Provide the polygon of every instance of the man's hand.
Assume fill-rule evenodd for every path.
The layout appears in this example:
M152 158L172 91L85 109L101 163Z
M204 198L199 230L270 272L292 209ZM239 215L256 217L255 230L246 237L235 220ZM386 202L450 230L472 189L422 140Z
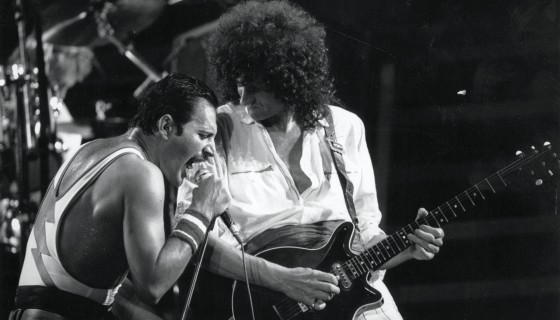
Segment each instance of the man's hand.
M443 244L443 240L444 234L443 229L431 227L426 225L421 225L419 229L415 230L413 234L408 234L408 239L415 243L412 247L408 249L412 258L419 260L430 260L439 252L440 248ZM419 208L416 220L426 216L429 213L423 208Z
M231 196L222 175L217 174L215 165L207 164L199 168L194 175L194 181L198 186L193 191L191 204L189 208L204 214L211 220L216 216L224 212L229 206L231 200Z
M337 286L338 282L337 278L331 274L308 268L287 268L275 274L277 285L277 290L285 294L292 299L307 305L315 310L323 310L326 306L326 302L332 299L340 290Z

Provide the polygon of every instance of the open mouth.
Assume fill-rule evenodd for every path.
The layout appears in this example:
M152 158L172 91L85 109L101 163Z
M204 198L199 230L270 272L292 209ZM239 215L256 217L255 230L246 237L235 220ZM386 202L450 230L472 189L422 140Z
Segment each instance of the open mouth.
M199 182L195 182L197 178L200 179L203 175L207 174L211 174L207 166L209 165L207 161L204 157L199 157L195 156L187 161L183 167L181 173L183 178L195 183Z
M201 159L196 157L193 157L186 162L185 167L188 170L192 169L199 166L204 162L205 162L205 159Z
M188 170L192 169L193 167L194 162L195 164L195 159L194 157L190 159L186 162L185 167Z

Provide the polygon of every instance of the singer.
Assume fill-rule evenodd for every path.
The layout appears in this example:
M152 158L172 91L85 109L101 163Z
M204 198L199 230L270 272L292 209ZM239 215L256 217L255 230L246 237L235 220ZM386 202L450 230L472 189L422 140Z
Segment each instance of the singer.
M200 243L210 221L229 206L230 199L221 178L203 171L195 173L198 186L192 193L192 203L180 218L170 238L165 238L163 217L165 181L177 187L186 174L186 168L212 157L214 153L214 136L216 132L216 96L206 85L191 77L173 74L150 86L141 98L139 110L126 133L115 138L96 140L82 146L72 158L61 167L51 184L41 206L28 243L23 267L15 300L15 307L9 320L46 319L101 319L105 317L123 280L130 271L136 293L144 303L153 304L175 283Z
M334 222L345 220L354 222L359 232L352 245L355 250L361 251L384 238L385 234L379 227L381 213L378 206L373 168L366 143L364 123L354 114L335 105L334 90L330 75L324 27L300 8L285 1L248 1L234 7L220 18L219 27L211 42L209 55L225 99L232 102L218 108L218 143L220 156L215 159L228 169L225 178L232 196L232 201L228 211L240 227L240 236L248 251L255 249L308 245L309 249L323 243ZM332 287L337 281L318 271L300 270L299 277L285 277L290 272L298 274L294 268L286 272L275 264L263 263L256 266L249 264L249 281L282 293L314 310L323 310L337 292ZM407 236L413 245L383 265L381 269L388 269L410 259L424 260L433 258L442 244L443 229L424 226ZM368 272L368 285L383 294L384 306L362 312L356 311L356 319L402 319L389 291L383 282L384 270ZM233 262L240 259L235 242L225 228L217 228L221 239L230 245L224 247L219 240L210 243L214 245L208 269L218 274L227 275ZM331 144L343 155L346 175L355 188L350 193L355 209L351 211L345 202L344 189L331 154ZM182 189L185 197L189 193L188 183ZM420 209L417 216L427 215L427 211ZM329 133L334 131L337 144ZM327 313L321 319L332 319Z

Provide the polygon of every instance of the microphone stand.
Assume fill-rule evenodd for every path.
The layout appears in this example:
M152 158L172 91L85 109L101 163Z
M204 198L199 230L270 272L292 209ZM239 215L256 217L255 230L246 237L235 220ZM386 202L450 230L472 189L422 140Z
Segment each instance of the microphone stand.
M202 243L202 247L199 247L197 252L196 259L193 263L195 265L195 269L193 275L190 285L185 305L183 309L182 315L180 319L185 320L187 315L188 310L189 310L195 287L199 272L202 265L203 258L206 250L210 233L214 227L217 218L214 218L210 223L207 229L204 239Z

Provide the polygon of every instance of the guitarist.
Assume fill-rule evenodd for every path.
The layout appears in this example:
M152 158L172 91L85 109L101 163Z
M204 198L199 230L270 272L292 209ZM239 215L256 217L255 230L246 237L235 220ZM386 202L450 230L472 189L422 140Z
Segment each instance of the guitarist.
M360 231L354 239L353 248L360 251L384 238L385 234L379 227L381 213L378 206L373 168L366 143L364 124L355 114L330 104L334 99L334 87L329 71L324 27L302 9L285 1L256 2L250 1L237 5L221 17L219 27L211 41L209 56L225 99L232 102L219 108L217 146L221 146L222 159L216 163L217 168L225 165L232 199L229 211L233 219L240 227L240 238L250 251L256 239L259 243L257 247L306 243L311 247L320 244L332 226L330 222L344 220L353 221ZM409 259L426 260L432 259L442 245L443 230L423 225L407 237L415 244L386 263L382 269L391 268ZM239 277L229 273L235 257L240 261L239 252L222 245L223 240L233 248L236 244L235 240L223 225L218 225L217 229L222 242L212 238L209 270L222 275ZM315 283L290 288L279 281L277 290L297 301L317 310L323 309L334 292L329 286L321 287ZM367 282L383 294L384 304L379 308L365 312L358 319L402 319L393 299L383 281L384 271L370 272ZM352 195L355 208L355 220L346 204L341 181L338 176L326 135L329 126L335 131L337 141L343 149L346 175L354 187ZM249 280L262 285L264 276L272 273L267 268L253 267L254 260L249 260ZM184 182L179 194L189 194L191 182ZM274 230L273 234L281 239L264 236L267 230ZM418 216L425 216L427 212L420 208ZM178 212L188 201L178 203Z

